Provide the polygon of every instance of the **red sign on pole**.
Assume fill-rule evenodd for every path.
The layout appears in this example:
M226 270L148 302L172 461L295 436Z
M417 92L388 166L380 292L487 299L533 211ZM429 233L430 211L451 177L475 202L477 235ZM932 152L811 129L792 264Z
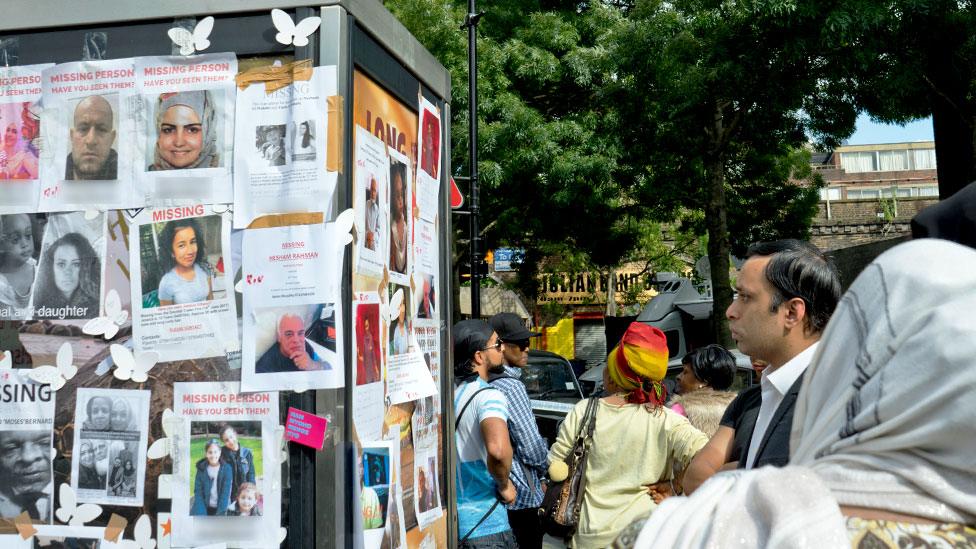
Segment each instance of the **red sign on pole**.
M453 177L450 177L450 205L452 209L456 209L462 207L464 203L464 198Z

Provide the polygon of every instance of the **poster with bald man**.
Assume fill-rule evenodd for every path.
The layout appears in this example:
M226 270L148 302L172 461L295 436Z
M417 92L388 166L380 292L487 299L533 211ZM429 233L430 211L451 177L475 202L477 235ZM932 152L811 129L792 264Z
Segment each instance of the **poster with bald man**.
M46 132L45 145L41 150L41 181L38 208L41 212L70 210L123 208L143 206L145 198L132 174L134 125L135 73L132 59L91 61L60 64L43 71L41 77L43 110L40 123Z
M138 507L143 505L144 480L145 476L150 390L134 390L79 388L76 397L74 435L71 469L71 485L77 495L78 502Z
M344 383L342 356L341 270L344 247L338 245L332 224L314 224L247 230L244 234L242 256L243 316L242 391L312 389L341 387Z

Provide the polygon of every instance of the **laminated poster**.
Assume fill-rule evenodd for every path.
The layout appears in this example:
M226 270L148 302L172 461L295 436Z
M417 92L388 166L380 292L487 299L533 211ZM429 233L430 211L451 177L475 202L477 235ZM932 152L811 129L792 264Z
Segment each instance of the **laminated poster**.
M240 228L246 227L256 218L266 214L305 212L326 212L330 210L338 173L325 171L328 133L327 97L336 94L336 70L334 66L314 68L311 80L296 82L268 94L264 85L254 84L239 92L237 98L234 161L234 226Z
M390 207L389 259L388 265L390 281L399 284L409 284L408 276L411 270L411 244L413 232L413 220L411 190L410 163L408 158L389 147L390 193L389 201Z
M19 67L0 67L0 123L3 133L0 154L0 214L36 212L38 206L41 143L40 124L41 72L54 64L45 64Z
M343 386L342 343L340 277L344 248L336 245L332 225L316 224L245 230L243 246L243 304L242 391L337 388Z
M355 148L354 152L355 174L354 205L356 217L357 239L356 272L381 277L387 262L390 243L388 178L390 173L390 163L385 143L360 126L355 127Z
M419 526L423 530L442 516L438 475L438 455L436 443L431 447L415 448L413 465L414 481L414 497L415 511Z
M130 224L130 260L133 319L133 337L136 352L156 351L166 361L222 356L235 353L240 347L237 329L236 301L232 279L234 273L230 253L230 215L214 213L212 208L199 205L142 210Z
M396 439L362 443L362 452L358 461L360 486L360 505L365 549L380 548L390 518L390 511L394 504L395 488L399 484L395 476L399 468L398 429Z
M40 212L92 209L114 209L143 206L144 194L132 176L132 169L136 137L133 108L141 100L135 93L136 79L132 58L106 61L90 61L59 64L42 72L43 110L41 117L41 132L44 137L44 145L41 150L41 189L38 208Z
M37 527L37 531L34 537L24 540L18 535L7 545L5 540L0 535L0 545L6 549L60 549L64 548L77 549L116 549L119 544L105 540L105 527L89 526L46 525Z
M141 183L147 206L229 203L233 201L232 169L237 62L233 52L182 57L139 57L135 59L138 99L136 105L137 150L134 157L134 175Z
M150 396L149 390L135 390L78 388L76 399L74 437L71 467L71 485L77 495L78 502L121 506L140 507L144 506L144 488Z
M174 383L174 413L183 420L174 438L171 546L189 547L226 542L228 547L269 547L278 545L277 540L281 503L278 421L278 396L277 392L241 393L238 382Z
M59 320L72 319L91 319L99 316L101 299L104 292L104 262L106 246L106 216L103 212L96 215L86 215L83 211L48 215L31 290L29 310L16 314L18 318ZM11 219L11 226L18 222L26 231L26 225L17 221L17 216L4 216L4 221ZM22 215L21 220L27 216L39 229L38 218ZM17 297L21 298L25 295L18 292ZM29 265L33 259L25 259Z
M26 510L34 523L50 523L53 515L52 436L55 408L55 392L47 385L36 384L27 377L26 370L0 369L0 452L4 458L0 460L0 498L4 503L0 507L0 532L13 532L13 520Z
M353 392L353 420L360 440L378 440L382 434L385 409L384 365L385 347L381 342L386 329L381 320L379 295L375 292L357 292L354 296L352 317L354 323L353 346L353 355L356 361L355 370L355 386Z
M440 116L438 108L427 100L421 97L420 108L418 142L420 146L418 151L417 188L417 204L421 218L431 222L435 221L438 204L441 131L440 126Z

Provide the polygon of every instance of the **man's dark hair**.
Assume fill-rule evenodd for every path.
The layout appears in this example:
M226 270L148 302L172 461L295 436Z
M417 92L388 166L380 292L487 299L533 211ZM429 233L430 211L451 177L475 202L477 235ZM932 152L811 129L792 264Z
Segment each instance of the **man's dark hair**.
M817 247L807 242L794 239L786 239L768 242L756 243L747 248L747 257L771 257L764 271L767 280L774 289L770 311L775 312L782 303L794 298L803 299L806 309L805 328L816 334L822 332L836 307L841 294L841 284L834 265Z
M717 344L711 344L691 351L682 358L682 364L690 367L695 377L713 389L719 391L728 389L732 385L736 368L735 359L731 353L723 347Z

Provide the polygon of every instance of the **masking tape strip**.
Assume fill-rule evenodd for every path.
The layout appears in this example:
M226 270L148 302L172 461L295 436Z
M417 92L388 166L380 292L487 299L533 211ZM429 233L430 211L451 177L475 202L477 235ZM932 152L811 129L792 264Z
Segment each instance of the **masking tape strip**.
M301 213L276 214L261 216L252 221L247 228L250 229L280 227L295 225L301 225L320 224L324 223L324 216L323 212L303 212Z
M343 118L344 108L344 101L342 96L336 95L327 97L328 119L327 123L328 131L326 161L326 170L342 173L343 163L342 151L343 149L343 130L344 122Z
M123 517L114 513L111 516L107 525L103 536L105 540L113 543L117 543L126 526L128 521Z
M257 67L239 73L235 78L237 86L242 90L255 83L264 83L266 90L269 94L290 84L294 81L307 81L311 79L313 69L311 60L305 59L279 66L269 65Z
M37 531L34 527L30 516L27 511L24 511L13 520L17 531L22 538L22 539L26 540L32 537Z

